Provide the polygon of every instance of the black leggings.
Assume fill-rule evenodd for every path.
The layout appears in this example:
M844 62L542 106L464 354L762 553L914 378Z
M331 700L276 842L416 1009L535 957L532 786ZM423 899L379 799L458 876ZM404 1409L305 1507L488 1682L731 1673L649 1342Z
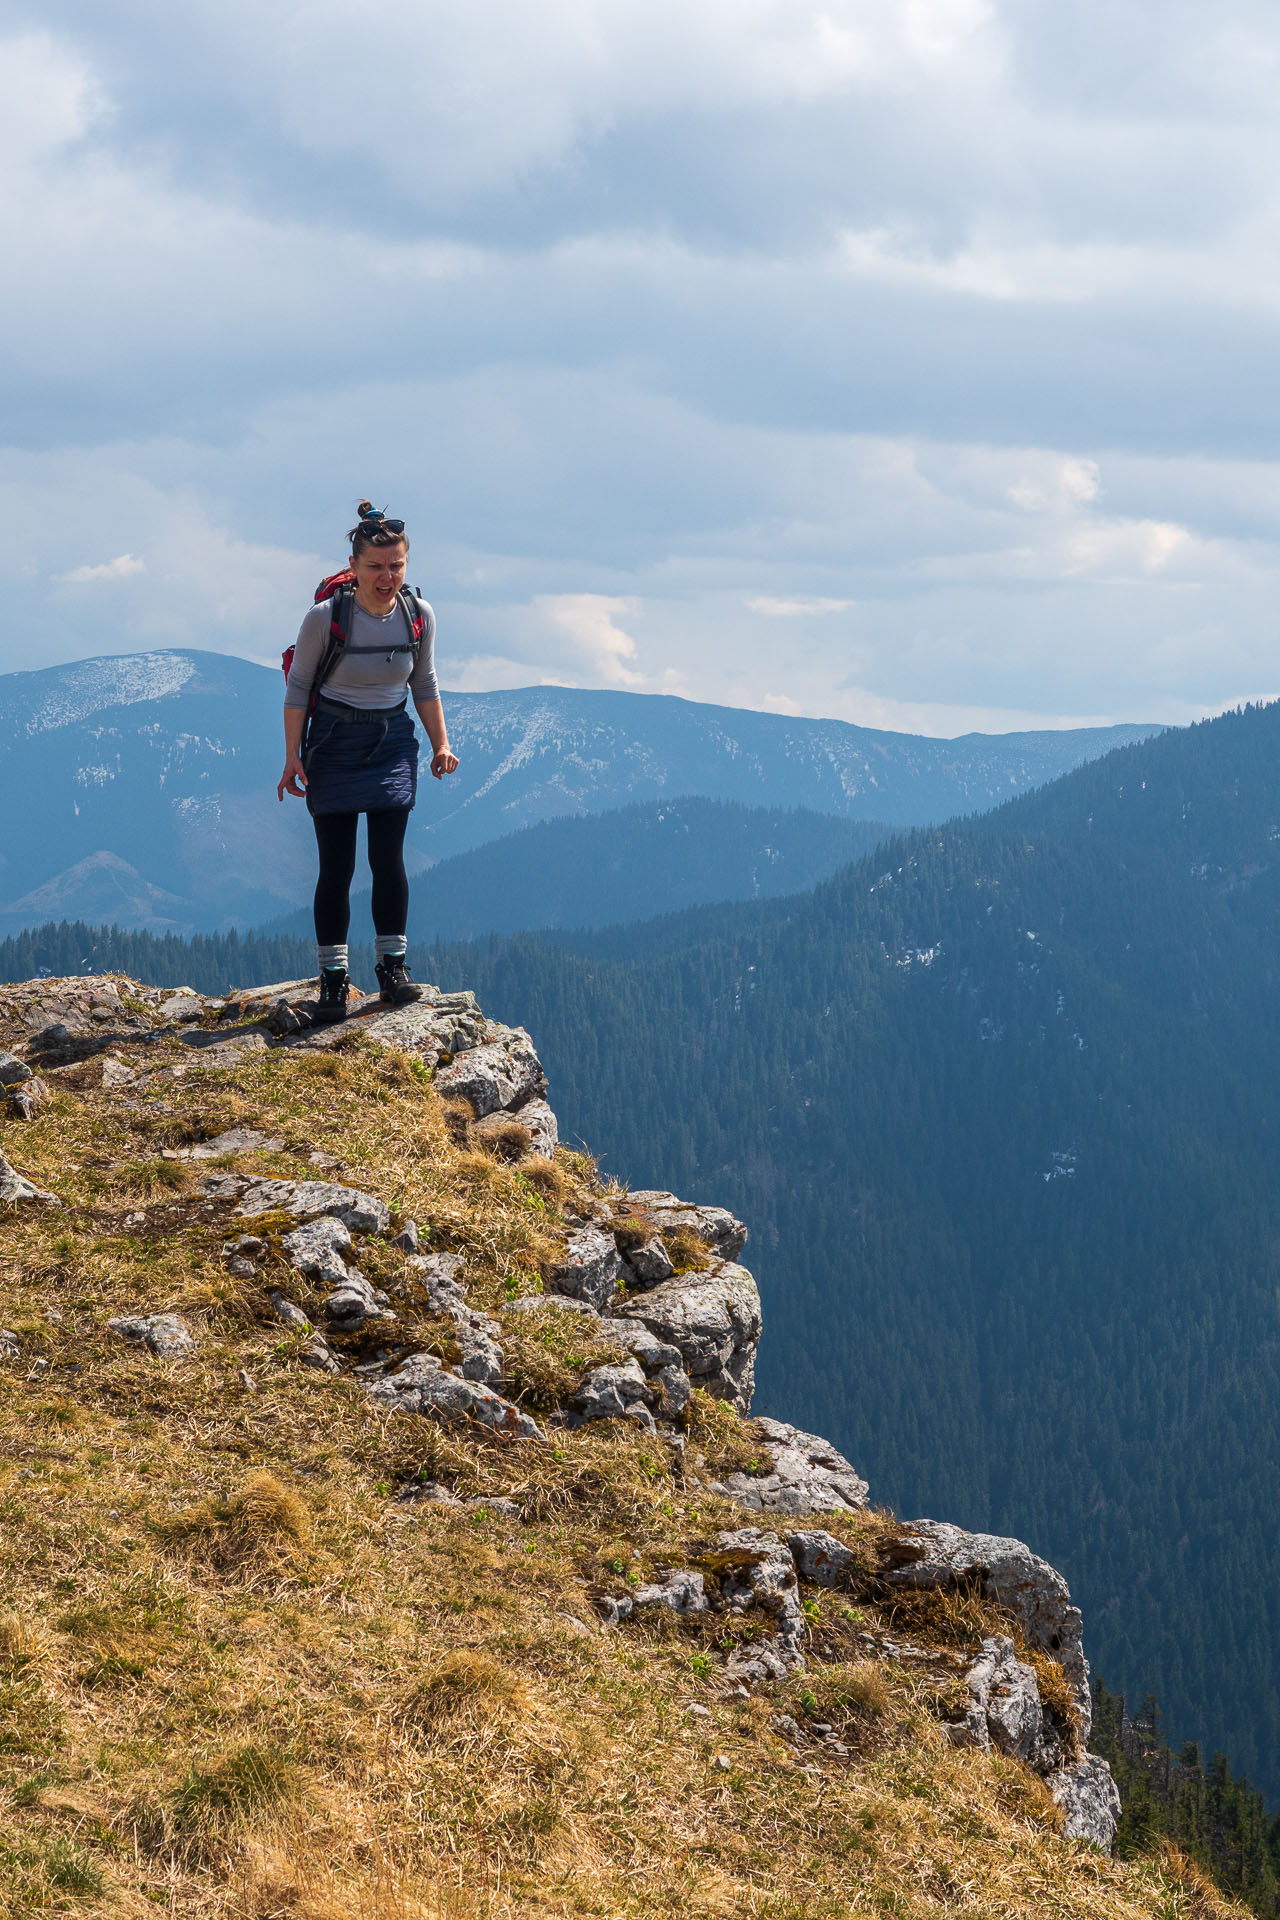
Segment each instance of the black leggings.
M356 812L312 815L321 862L314 900L315 939L323 946L346 942L350 923L350 889L356 865L358 816ZM372 878L372 916L376 935L402 935L406 932L409 890L402 849L409 817L409 808L367 811L367 849Z

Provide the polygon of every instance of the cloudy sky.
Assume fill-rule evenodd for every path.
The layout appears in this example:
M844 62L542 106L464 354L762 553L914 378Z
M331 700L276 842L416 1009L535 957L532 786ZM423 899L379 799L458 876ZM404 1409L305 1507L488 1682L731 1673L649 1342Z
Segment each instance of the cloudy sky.
M411 575L437 607L444 684L473 689L548 683L626 688L941 734L1114 719L1178 721L1280 690L1280 388L1275 365L1280 303L1280 17L1260 0L673 0L363 0L44 1L39 13L0 0L2 499L10 552L0 671L176 643L275 659L365 492L407 518L414 537Z

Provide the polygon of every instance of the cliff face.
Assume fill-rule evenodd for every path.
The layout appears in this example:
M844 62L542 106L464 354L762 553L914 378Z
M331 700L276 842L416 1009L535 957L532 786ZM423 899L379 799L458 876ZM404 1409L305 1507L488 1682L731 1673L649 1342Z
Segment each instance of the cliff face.
M665 1192L621 1192L562 1146L530 1036L487 1020L469 994L437 994L396 1013L367 1002L343 1028L310 1031L301 982L210 1000L97 978L0 989L0 1194L6 1257L1 1332L9 1611L0 1618L1 1707L20 1729L0 1751L14 1810L8 1870L28 1909L70 1876L126 1904L176 1885L189 1905L242 1914L441 1911L512 1912L1153 1914L1180 1910L1177 1870L1106 1862L1119 1804L1105 1764L1088 1754L1089 1696L1080 1620L1061 1577L1021 1543L874 1512L857 1469L819 1437L749 1414L761 1314L740 1220Z

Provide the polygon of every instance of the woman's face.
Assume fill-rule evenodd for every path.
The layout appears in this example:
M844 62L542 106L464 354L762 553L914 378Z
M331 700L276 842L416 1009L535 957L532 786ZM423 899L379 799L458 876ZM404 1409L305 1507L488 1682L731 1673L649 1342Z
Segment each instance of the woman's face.
M353 557L351 564L355 575L357 597L369 608L382 613L389 612L404 581L407 563L407 544L401 540L392 545L366 547L358 557Z

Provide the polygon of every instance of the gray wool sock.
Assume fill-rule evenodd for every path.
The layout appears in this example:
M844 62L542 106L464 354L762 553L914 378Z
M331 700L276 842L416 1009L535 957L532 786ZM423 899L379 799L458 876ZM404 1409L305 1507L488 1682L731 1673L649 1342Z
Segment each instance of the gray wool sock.
M407 937L403 934L398 935L375 935L375 956L377 960L393 958L403 958L407 951Z
M320 970L348 970L348 943L337 943L333 944L317 944L318 963Z

